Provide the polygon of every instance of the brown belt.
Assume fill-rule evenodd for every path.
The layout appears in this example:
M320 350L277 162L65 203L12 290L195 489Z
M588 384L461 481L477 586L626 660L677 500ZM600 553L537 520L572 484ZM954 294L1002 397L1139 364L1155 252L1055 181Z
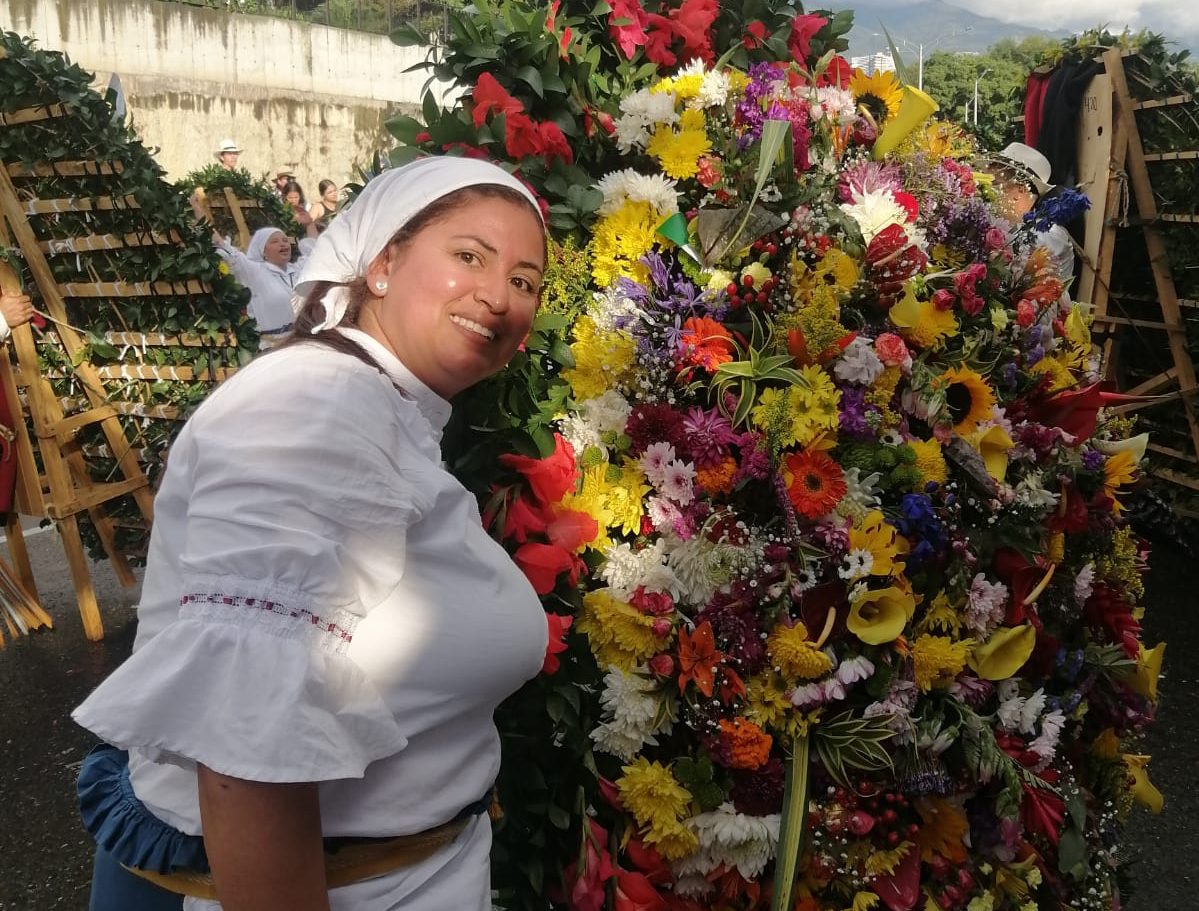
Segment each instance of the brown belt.
M419 864L453 841L477 816L471 815L420 833L387 839L347 843L333 854L326 853L325 860L327 888L331 889L369 879ZM125 866L132 873L174 894L211 900L218 899L212 874L183 871L166 874Z

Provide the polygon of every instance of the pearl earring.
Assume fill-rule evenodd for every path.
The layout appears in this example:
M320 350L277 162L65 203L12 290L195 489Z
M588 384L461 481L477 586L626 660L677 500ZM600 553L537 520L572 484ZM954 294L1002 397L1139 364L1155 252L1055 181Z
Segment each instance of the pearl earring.
M382 292L386 290L388 286L387 281L375 281L375 287L377 291Z

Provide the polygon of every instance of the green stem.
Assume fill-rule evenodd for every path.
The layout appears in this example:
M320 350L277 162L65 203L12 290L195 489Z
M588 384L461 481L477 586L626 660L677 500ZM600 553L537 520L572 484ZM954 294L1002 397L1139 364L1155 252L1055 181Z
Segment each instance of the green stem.
M793 897L807 825L807 814L810 784L810 735L805 731L794 738L787 766L779 840L775 863L775 877L771 911L790 911L793 905Z

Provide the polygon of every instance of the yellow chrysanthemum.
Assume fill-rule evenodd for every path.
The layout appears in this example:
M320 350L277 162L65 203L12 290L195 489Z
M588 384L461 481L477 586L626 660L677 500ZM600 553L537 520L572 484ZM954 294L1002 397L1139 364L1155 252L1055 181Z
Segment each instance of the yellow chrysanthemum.
M777 624L770 634L767 643L767 652L774 666L789 683L821 677L831 670L831 660L809 639L807 627L801 622L796 622L792 627L784 623Z
M848 534L848 551L863 550L870 552L872 560L871 575L888 576L902 569L902 564L895 559L901 551L895 526L886 522L883 512L872 510L865 515L862 520L851 528Z
M665 124L655 129L646 147L647 153L658 160L664 172L670 177L677 179L688 179L697 175L699 159L711 150L711 142L704 128L702 111L686 111L681 116L679 130Z
M864 106L879 125L897 114L903 99L903 91L902 86L894 73L889 71L880 71L870 75L861 70L855 70L849 86L859 106Z
M606 506L611 516L611 527L627 534L635 534L640 532L645 500L650 493L651 489L642 470L634 465L628 464L621 468L619 476L611 480L609 485Z
M969 651L968 644L943 636L925 635L918 636L911 648L914 665L914 676L916 684L922 692L927 692L935 686L940 687L948 686L965 666Z
M960 631L962 623L961 619L950 603L948 597L944 591L940 591L934 598L928 610L923 617L917 627L920 632L940 630L955 635Z
M564 509L582 512L595 518L599 527L598 536L587 546L601 552L612 544L606 530L613 525L613 515L608 503L608 496L611 485L608 479L608 463L602 461L583 469L578 491L565 497L561 503Z
M654 845L669 859L677 859L694 850L697 845L696 837L680 824L688 811L693 796L673 776L669 768L639 756L634 762L622 768L623 775L615 782L625 808L637 822L647 842Z
M887 851L879 850L873 851L866 860L865 867L866 872L872 876L883 876L892 874L910 850L914 847L911 842L903 842L898 846Z
M913 489L921 489L926 482L945 483L948 478L947 464L943 455L941 443L934 438L926 441L920 440L909 441L908 445L916 455L915 467L920 472L922 480Z
M935 380L935 386L944 393L945 404L953 423L953 429L958 434L964 436L974 433L980 423L991 418L996 401L994 393L984 378L968 366L948 369Z
M596 397L609 390L618 387L629 375L634 365L635 343L632 337L625 331L599 332L593 320L587 316L583 316L575 324L575 339L570 346L575 363L574 367L563 370L562 376L570 384L574 397L580 401Z
M1049 394L1070 388L1076 384L1076 378L1067 362L1070 353L1066 351L1066 358L1060 358L1056 355L1044 357L1030 368L1030 372L1036 375L1047 377L1049 382L1046 392Z
M768 671L752 677L746 682L745 715L763 729L783 733L791 733L791 720L796 715L794 707L788 695L789 687L777 674Z
M939 309L930 300L918 300L910 282L902 298L889 309L889 319L899 330L904 339L921 348L938 348L945 340L958 334L958 322L952 311Z
M576 627L587 636L591 648L600 666L615 666L627 671L650 658L664 647L664 639L653 634L653 618L643 614L630 605L614 597L609 590L601 589L585 594Z
M639 260L654 247L657 228L667 216L647 202L626 200L618 210L599 219L594 227L590 248L592 260L592 274L598 287L605 287L621 276L642 282L648 280L648 270Z

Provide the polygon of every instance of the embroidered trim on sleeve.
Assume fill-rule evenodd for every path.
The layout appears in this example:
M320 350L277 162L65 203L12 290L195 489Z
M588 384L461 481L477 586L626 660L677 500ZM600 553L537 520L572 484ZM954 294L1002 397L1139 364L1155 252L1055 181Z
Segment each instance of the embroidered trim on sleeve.
M353 635L359 618L346 610L333 609L327 617L303 607L295 607L283 602L265 598L209 592L189 592L180 598L181 616L229 622L245 622L266 627L271 634L287 637L309 638L322 649L344 655L353 639ZM227 608L236 608L238 612L231 613Z

